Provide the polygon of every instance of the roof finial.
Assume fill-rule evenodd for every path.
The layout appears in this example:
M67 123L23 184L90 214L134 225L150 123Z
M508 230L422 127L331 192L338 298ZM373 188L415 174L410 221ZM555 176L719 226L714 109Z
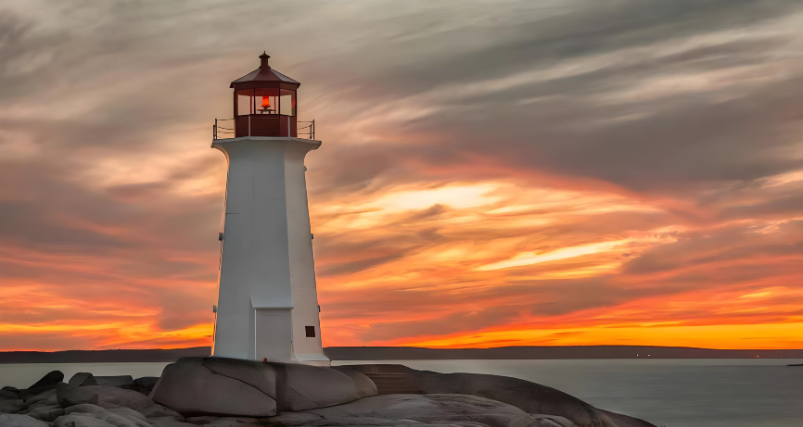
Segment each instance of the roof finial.
M261 63L260 68L270 68L269 64L268 63L268 59L270 58L269 54L268 56L264 50L263 53L260 57Z

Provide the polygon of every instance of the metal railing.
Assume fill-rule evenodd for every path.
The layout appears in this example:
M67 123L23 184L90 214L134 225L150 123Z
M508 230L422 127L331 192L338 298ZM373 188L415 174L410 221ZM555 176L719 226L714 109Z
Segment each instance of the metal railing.
M234 125L235 127L234 119L217 119L216 117L213 127L213 140L222 139L234 138L235 134ZM221 126L221 122L227 126L231 126L229 127Z
M315 140L315 120L310 121L297 121L297 137L300 138L306 137L306 138L311 140Z
M233 118L229 119L216 119L212 129L213 133L213 140L235 138L235 123ZM309 121L297 121L297 137L313 140L315 139L315 120Z

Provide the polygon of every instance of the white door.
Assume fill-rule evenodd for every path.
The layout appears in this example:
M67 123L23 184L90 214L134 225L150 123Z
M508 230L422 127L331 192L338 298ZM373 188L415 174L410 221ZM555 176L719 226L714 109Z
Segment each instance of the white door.
M262 360L289 361L292 357L292 323L290 309L255 309L255 350L256 360Z

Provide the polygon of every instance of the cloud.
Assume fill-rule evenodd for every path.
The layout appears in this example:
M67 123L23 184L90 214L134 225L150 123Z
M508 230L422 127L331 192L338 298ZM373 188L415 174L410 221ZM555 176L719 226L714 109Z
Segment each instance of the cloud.
M256 67L256 54L268 49L275 67L302 82L299 101L302 119L315 119L323 146L306 159L325 345L401 344L451 346L542 343L569 344L638 343L745 345L742 336L764 337L749 345L795 346L794 325L799 324L800 206L803 161L801 131L803 12L798 1L526 1L438 3L419 1L382 5L370 1L270 4L247 2L57 2L38 0L0 5L0 279L5 294L17 302L0 308L2 349L45 349L208 345L216 285L226 160L209 147L212 120L230 116L229 82Z

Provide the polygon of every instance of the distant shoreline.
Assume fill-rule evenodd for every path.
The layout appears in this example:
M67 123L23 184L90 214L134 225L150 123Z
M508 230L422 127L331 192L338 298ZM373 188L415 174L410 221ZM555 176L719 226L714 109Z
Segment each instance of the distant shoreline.
M608 359L753 359L757 358L776 359L796 359L803 358L803 350L727 350L681 347L616 346L565 346L561 347L508 347L477 349L438 349L407 347L330 347L325 349L326 355L334 360L515 360ZM25 351L0 352L0 364L21 363L95 363L146 362L172 362L181 357L201 357L210 356L211 347L194 347L181 349L107 350L75 350L51 352Z

